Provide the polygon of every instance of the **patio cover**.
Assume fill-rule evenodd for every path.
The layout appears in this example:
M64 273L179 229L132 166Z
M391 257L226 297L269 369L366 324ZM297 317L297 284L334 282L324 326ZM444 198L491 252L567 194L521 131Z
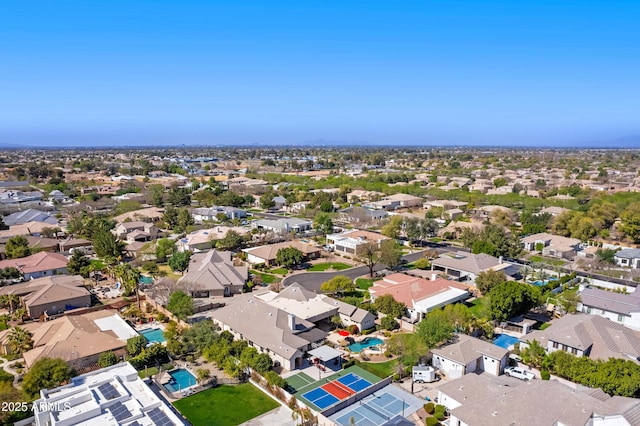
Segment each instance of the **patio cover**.
M329 346L325 345L320 347L319 347L308 352L311 357L317 358L323 362L329 361L342 355L343 353Z

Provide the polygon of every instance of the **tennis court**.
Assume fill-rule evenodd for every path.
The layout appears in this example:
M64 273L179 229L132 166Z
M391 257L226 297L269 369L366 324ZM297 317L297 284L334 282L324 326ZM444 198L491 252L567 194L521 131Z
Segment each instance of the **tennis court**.
M339 413L339 417L334 421L343 426L348 426L352 424L352 418L357 426L376 426L384 423L398 415L406 414L404 411L410 408L410 404L405 403L404 401L390 393L382 391L365 398L357 403Z
M314 389L303 394L302 397L323 411L330 406L369 387L372 383L352 372L346 375L326 383Z

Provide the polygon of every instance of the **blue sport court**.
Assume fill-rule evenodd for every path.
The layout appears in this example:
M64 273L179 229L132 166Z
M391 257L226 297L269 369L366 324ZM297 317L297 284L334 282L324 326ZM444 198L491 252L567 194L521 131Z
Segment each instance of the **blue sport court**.
M380 392L382 393L372 395L354 404L348 408L346 413L342 412L339 418L335 419L337 423L343 426L350 426L352 417L357 426L374 426L384 424L397 415L402 415L404 411L410 408L410 404L405 403L404 401L387 392Z
M316 406L321 410L324 410L329 407L344 399L371 386L372 383L353 373L348 373L347 375L340 377L333 381L326 384L337 390L336 394L335 394L326 389L319 387L303 394L302 396L311 403ZM339 392L342 388L343 392ZM340 384L335 384L336 381Z

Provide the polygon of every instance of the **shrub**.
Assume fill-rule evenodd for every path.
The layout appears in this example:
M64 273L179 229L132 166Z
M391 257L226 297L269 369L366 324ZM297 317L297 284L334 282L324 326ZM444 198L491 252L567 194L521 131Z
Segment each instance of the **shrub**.
M375 328L369 328L371 329L362 330L361 334L363 335L367 335L373 333L371 332L375 331Z
M547 370L542 370L540 371L541 379L544 380L549 380L550 378L550 372Z
M434 413L435 409L435 405L433 402L429 402L425 404L424 403L424 408L427 413L428 414L432 415Z
M354 335L359 333L359 329L357 325L353 324L352 324L347 327L347 332L348 330L350 334Z
M400 376L399 374L395 374L392 376L392 380L394 381L398 381L400 380Z
M359 363L360 362L356 359L351 359L341 364L343 365L343 369L346 369L350 367Z
M425 421L427 426L436 426L440 424L438 420L434 417L429 417L425 419Z

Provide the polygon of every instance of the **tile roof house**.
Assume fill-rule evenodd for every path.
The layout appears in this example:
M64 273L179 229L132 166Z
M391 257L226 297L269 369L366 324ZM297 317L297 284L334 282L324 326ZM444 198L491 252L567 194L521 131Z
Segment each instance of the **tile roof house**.
M241 227L217 226L212 228L204 229L191 232L184 237L176 241L177 251L192 251L196 252L209 250L215 246L215 242L225 238L228 232L233 231L242 236L246 235L250 232L246 229Z
M438 402L446 406L450 414L449 424L454 425L485 426L522 426L534 424L541 426L573 425L578 426L609 425L640 425L640 400L633 398L606 395L601 389L582 388L576 389L555 380L546 381L536 380L525 382L514 378L500 377L493 377L486 374L479 375L467 375L459 379L445 383L438 387Z
M118 238L132 242L137 241L145 241L154 240L161 237L162 233L159 228L152 223L137 221L133 221L129 222L124 222L117 225L112 231Z
M178 284L184 287L194 298L206 298L220 296L228 296L241 292L248 278L248 267L246 264L236 265L231 258L231 252L212 250L205 253L197 253L192 256L188 271L178 280Z
M596 288L586 287L580 293L580 301L577 307L578 311L593 315L599 315L608 319L636 330L640 330L640 291L636 290L629 294L619 293Z
M382 200L378 201L369 202L367 205L377 209L393 210L401 208L405 208L416 207L422 206L423 200L421 197L417 197L409 194L398 193L383 198Z
M470 373L479 372L483 371L489 374L497 376L501 375L504 369L508 364L508 350L489 342L477 338L462 334L458 334L456 342L431 350L433 355L432 362L433 366L441 370L451 378L458 378Z
M48 316L53 316L68 310L91 306L91 293L83 286L79 283L85 284L83 278L79 276L73 276L74 281L69 283L53 280L49 277L40 278L36 280L49 281L36 291L30 293L22 297L22 301L27 311L27 315L31 318L35 319L39 318L43 315Z
M279 233L285 233L290 232L299 233L312 229L312 222L307 220L289 217L291 218L284 218L275 220L267 219L262 219L252 222L252 227L259 229L264 229Z
M578 252L581 241L579 239L553 235L545 232L527 236L521 239L521 242L524 248L529 251L539 251L538 248L541 248L541 253L546 256L567 259L573 259Z
M381 220L388 216L388 214L385 210L381 209L377 209L367 208L359 206L351 206L337 211L341 220L346 221L352 223L357 223L372 222Z
M462 281L468 280L473 282L481 272L491 270L502 271L509 277L518 274L519 267L508 262L504 262L501 258L497 258L483 253L477 254L468 253L468 252L459 251L457 252L450 252L442 254L437 258L432 260L432 270L443 271L450 277L455 280Z
M227 206L211 206L213 207L195 208L191 213L195 222L200 223L207 221L219 221L218 215L224 215L228 219L239 219L247 217L247 211L238 208Z
M276 259L277 253L280 249L291 247L295 248L301 251L305 261L314 259L319 257L321 252L321 248L313 245L294 240L295 241L287 241L279 243L271 244L245 249L243 249L243 252L247 253L247 261L252 264L258 264L273 265Z
M404 303L407 307L410 318L417 321L421 319L424 315L432 310L467 299L470 295L468 286L461 283L440 278L429 280L400 273L385 276L382 280L374 282L374 284L369 290L372 300L384 295L391 295L396 301Z
M606 360L610 358L616 358L635 361L640 364L640 332L632 330L622 325L600 316L595 315L575 314L573 315L566 315L556 320L547 329L534 331L520 338L521 342L520 346L521 350L534 340L540 343L549 353L560 350L579 356L586 356L592 359L599 359Z
M0 261L0 270L9 267L14 267L21 271L25 280L47 276L65 274L67 273L66 267L69 260L64 255L57 253L39 252L23 258L15 259L7 259Z
M100 354L107 351L113 351L124 356L127 339L138 335L118 314L111 310L102 310L78 315L66 315L49 321L28 323L21 326L33 334L34 347L23 354L26 366L31 367L35 362L44 357L57 358L62 358L72 367L79 368L97 363ZM0 351L7 352L8 346L6 340L9 330L0 332Z
M58 219L53 215L49 212L44 212L39 210L33 209L27 209L25 210L10 214L4 217L4 222L7 226L20 225L25 223L34 221L37 222L43 222L49 224L49 226L58 226Z
M626 248L616 252L614 256L614 260L617 265L634 269L640 269L640 249L634 249Z
M236 338L248 341L249 345L256 348L260 353L267 353L274 361L279 362L282 367L288 370L293 370L302 366L305 352L324 340L326 333L316 329L313 323L297 317L267 303L248 293L236 296L233 304L214 310L211 314L212 320L224 330L230 331Z
M378 233L369 231L356 229L337 234L330 234L326 236L327 245L332 246L336 252L359 255L368 243L374 243L379 247L381 242L390 238Z
M84 286L84 279L78 275L56 275L33 279L25 282L0 287L0 295L13 294L20 296L24 296L38 291L51 284L57 285L58 284L68 286L80 287Z

